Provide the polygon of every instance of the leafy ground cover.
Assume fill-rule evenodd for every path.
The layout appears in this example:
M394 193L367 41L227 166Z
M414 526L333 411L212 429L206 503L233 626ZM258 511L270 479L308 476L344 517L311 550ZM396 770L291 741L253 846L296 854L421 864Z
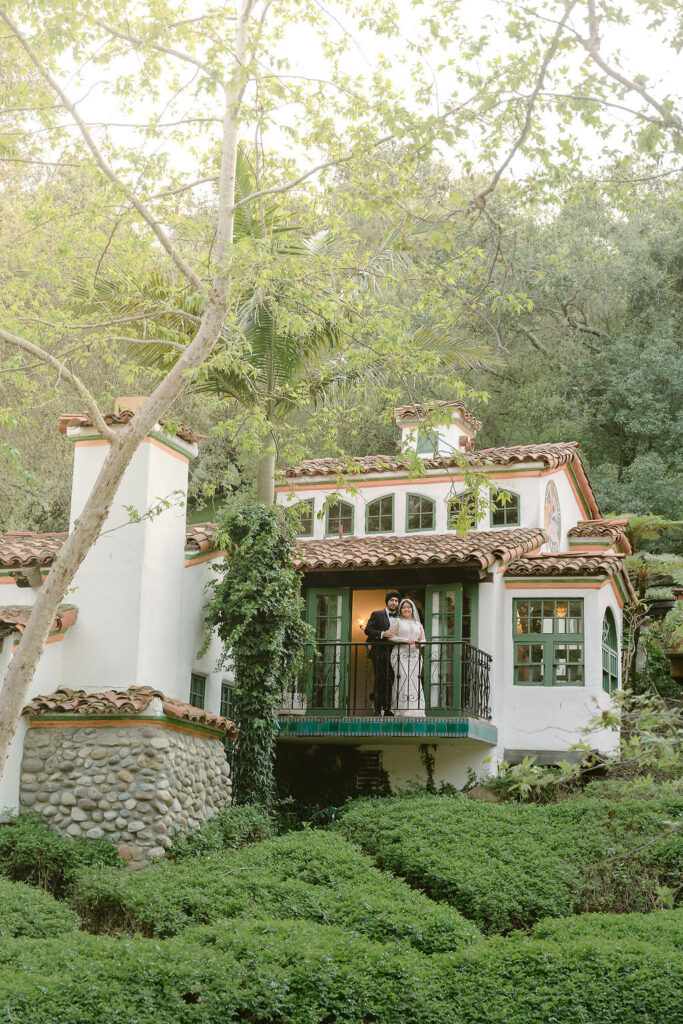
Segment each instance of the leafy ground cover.
M20 882L12 882L0 877L0 939L15 937L47 937L61 935L80 930L80 920L73 910L44 891Z
M680 829L683 799L675 794L644 800L599 800L582 796L560 803L544 805L492 804L464 799L422 795L409 797L358 801L346 807L341 820L342 834L359 843L380 868L396 873L435 899L450 904L488 933L504 933L516 928L525 928L544 917L562 917L588 911L631 912L652 910L660 898L673 898L679 889L683 865L683 846Z
M42 888L60 898L69 892L75 876L80 869L88 865L106 865L123 867L123 863L113 846L105 840L74 840L56 833L41 816L30 814L23 814L0 822L0 874L14 881L21 881Z
M410 888L405 882L381 871L351 843L330 832L303 831L231 851L192 858L177 864L162 862L145 871L132 873L108 869L91 869L80 874L71 901L89 930L107 932L136 931L148 936L171 936L193 926L231 918L254 917L314 921L382 942L405 942L426 953L449 950L477 941L481 934L453 908L438 904Z
M540 939L518 934L490 939L458 952L429 956L404 946L355 938L336 927L307 921L237 920L187 930L166 940L81 934L45 940L7 940L0 949L0 1012L17 1024L159 1024L223 1024L232 1020L257 1024L319 1024L325 1022L404 1024L575 1024L582 1022L612 1024L668 1024L681 1019L680 954L640 938L614 942L597 936ZM661 937L662 923L652 914L654 936Z

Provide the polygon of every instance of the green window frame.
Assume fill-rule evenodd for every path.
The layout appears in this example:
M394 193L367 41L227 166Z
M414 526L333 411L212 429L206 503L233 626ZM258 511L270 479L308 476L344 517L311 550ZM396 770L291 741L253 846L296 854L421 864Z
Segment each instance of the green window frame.
M331 536L339 536L341 531L341 535L345 536L354 534L354 505L341 499L340 499L336 502L328 506L326 516L326 535Z
M189 700L191 706L201 709L205 708L206 686L206 676L198 673L191 673Z
M291 507L299 517L299 522L296 535L298 537L312 537L314 533L314 498L310 498L300 500Z
M479 495L477 489L468 489L447 499L447 523L448 529L456 529L464 515L469 529L474 528L479 520Z
M366 513L365 530L367 534L388 533L393 532L394 526L394 495L390 494L375 499L367 504L366 509Z
M520 508L521 504L519 494L501 488L497 490L491 489L489 495L490 523L491 527L510 526L518 526L520 522Z
M407 533L414 532L424 532L436 529L436 501L423 495L409 493L406 497L406 519L405 528Z
M223 680L221 684L220 705L220 715L225 718L232 719L233 711L233 687L227 680Z
M602 689L609 694L615 693L619 687L619 665L618 644L616 624L612 610L608 608L605 612L602 628Z
M584 631L584 599L545 597L540 598L522 598L513 600L514 685L541 686L585 686Z

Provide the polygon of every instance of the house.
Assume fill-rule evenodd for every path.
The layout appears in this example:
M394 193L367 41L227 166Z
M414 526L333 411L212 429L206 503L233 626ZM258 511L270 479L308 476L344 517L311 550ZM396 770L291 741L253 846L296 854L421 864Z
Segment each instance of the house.
M542 761L556 761L578 740L596 711L606 708L620 683L620 641L623 605L634 598L622 561L629 548L622 521L602 519L574 442L548 443L475 450L475 436L481 425L460 400L396 409L401 449L395 456L369 455L346 462L329 458L307 460L282 472L276 501L299 508L300 535L296 553L308 618L316 634L295 693L286 695L278 724L279 742L312 746L350 744L398 785L422 773L420 747L433 745L436 780L463 784L469 771L532 754ZM123 479L104 530L77 573L72 590L57 615L29 697L54 694L61 686L90 695L147 686L174 701L226 720L230 717L232 675L218 666L219 646L214 640L201 658L203 611L216 550L211 524L188 524L180 497L186 492L189 460L196 455L199 437L183 426L171 435L159 424L137 451ZM412 599L421 614L427 639L420 653L419 686L404 706L398 683L392 698L395 715L376 715L373 704L374 674L363 628L391 588ZM6 668L38 590L67 534L10 533L0 537L0 674ZM59 428L75 449L70 523L78 516L108 448L85 414L62 416ZM18 807L26 719L18 732L0 790L0 806ZM590 746L605 752L615 748L615 732L599 729L590 734ZM121 407L105 419L113 429L124 426L132 414Z

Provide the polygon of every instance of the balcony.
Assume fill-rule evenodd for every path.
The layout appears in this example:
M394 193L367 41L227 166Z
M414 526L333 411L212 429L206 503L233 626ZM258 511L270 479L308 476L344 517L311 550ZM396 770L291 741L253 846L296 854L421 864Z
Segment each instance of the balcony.
M393 644L393 677L390 704L393 716L380 717L374 707L375 676L370 644L335 641L321 641L307 647L304 668L294 691L284 696L278 727L281 737L390 736L472 738L495 744L497 730L491 725L490 686L491 656L464 641L430 640L418 651L415 647L409 661L401 656L400 647L407 653L407 645Z

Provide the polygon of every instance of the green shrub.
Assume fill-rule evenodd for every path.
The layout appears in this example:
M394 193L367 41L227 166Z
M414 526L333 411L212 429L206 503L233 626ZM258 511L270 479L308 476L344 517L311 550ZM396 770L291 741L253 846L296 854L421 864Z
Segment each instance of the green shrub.
M79 879L71 902L92 931L138 931L149 936L171 936L190 926L229 918L262 916L289 920L300 919L335 925L340 929L380 941L402 942L428 953L458 948L479 938L478 930L451 908L435 904L424 895L413 891L402 881L382 873L359 850L339 836L326 832L304 831L246 847L239 851L187 860L179 864L162 863L136 874L102 870L86 872Z
M232 1022L294 1024L370 1024L584 1024L670 1024L681 1019L680 957L646 943L570 942L530 939L525 936L493 939L463 951L430 957L405 947L383 945L311 922L234 920L192 930L163 941L78 934L52 940L9 940L0 947L0 1018L19 1024L193 1024L228 1024Z
M98 865L122 866L122 862L113 846L105 840L75 840L59 835L39 815L21 814L0 824L0 873L15 881L21 881L43 888L58 898L68 894L77 871L84 867Z
M81 921L74 912L62 903L57 902L50 894L20 882L12 882L0 877L0 939L14 937L48 937L60 935L79 930Z
M395 799L356 801L342 810L340 826L344 835L358 842L381 868L396 873L433 898L447 902L487 932L506 932L515 928L524 928L543 917L561 917L583 911L627 912L653 910L661 892L677 889L683 869L683 845L680 841L680 823L683 800L676 796L646 800L598 800L581 797L550 805L491 804L459 798L420 795Z
M585 914L562 919L546 919L535 924L530 932L531 938L548 939L563 943L570 943L576 940L587 940L594 937L613 943L619 943L636 941L650 943L662 949L669 948L683 951L683 908L672 910L660 910L645 914Z
M231 849L235 850L250 843L260 842L273 836L274 828L272 821L266 810L254 805L242 805L228 808L200 826L196 831L177 837L167 855L170 860L178 860Z
M642 776L631 779L609 778L596 780L589 783L583 788L583 796L594 799L611 799L615 800L630 799L647 799L683 796L683 779L656 781L650 776Z

